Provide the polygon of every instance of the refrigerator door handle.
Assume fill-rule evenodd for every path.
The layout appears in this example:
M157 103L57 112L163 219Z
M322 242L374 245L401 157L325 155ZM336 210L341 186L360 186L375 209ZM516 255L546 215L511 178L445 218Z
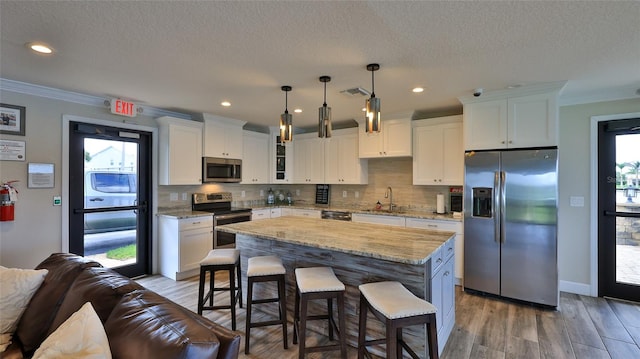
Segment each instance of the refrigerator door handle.
M499 206L500 212L500 227L499 234L500 232L501 243L506 243L505 227L506 217L505 211L506 203L506 172L501 170L500 175L501 179L500 180L500 208Z
M494 241L499 244L501 240L501 223L502 217L500 211L501 206L500 205L501 179L501 174L497 170L494 174L493 202L492 214L494 221L495 230L494 231Z

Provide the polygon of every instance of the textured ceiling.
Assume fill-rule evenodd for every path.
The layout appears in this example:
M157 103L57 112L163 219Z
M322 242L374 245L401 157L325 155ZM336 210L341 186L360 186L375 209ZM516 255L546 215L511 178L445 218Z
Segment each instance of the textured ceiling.
M317 77L328 74L333 80L327 84L327 102L333 109L334 122L361 117L365 97L340 94L342 90L359 86L371 91L371 75L364 66L375 61L382 67L375 75L375 93L381 98L383 114L412 111L427 113L461 107L457 97L467 95L477 86L496 91L518 83L523 85L569 80L561 96L566 99L607 97L608 93L627 93L630 98L640 86L640 1L561 2L363 1L159 1L1 1L0 6L0 77L92 95L131 99L146 105L182 112L206 112L262 125L276 125L285 103L281 85L292 85L288 109L303 108L302 114L294 114L294 126L313 126L317 120L317 108L322 105L323 88ZM43 40L57 51L51 56L34 55L23 44ZM414 86L423 86L426 91L418 95L411 92ZM229 100L233 106L224 109L219 102Z

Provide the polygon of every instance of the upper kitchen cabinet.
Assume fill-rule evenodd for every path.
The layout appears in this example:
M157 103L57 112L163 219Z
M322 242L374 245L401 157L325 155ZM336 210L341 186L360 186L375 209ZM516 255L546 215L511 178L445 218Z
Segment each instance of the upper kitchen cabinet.
M199 185L202 181L202 130L203 126L201 122L183 120L170 117L161 117L156 119L159 124L159 177L158 181L160 185Z
M241 184L262 184L269 183L269 142L270 136L267 134L250 131L243 131L243 153L242 180Z
M270 181L273 184L284 183L282 184L293 183L293 142L280 142L280 132L279 127L270 127L270 148L268 152L270 157L269 165Z
M369 134L364 131L364 125L361 121L359 124L359 158L366 158L403 157L412 156L411 113L389 117L389 119L381 121L381 132L377 133Z
M479 97L468 96L459 98L464 105L464 149L472 150L519 148L557 146L558 110L557 98L566 82L560 82L519 88L512 90L504 90L486 93Z
M324 183L324 139L318 137L316 133L311 133L294 136L294 149L293 153L294 163L293 177L294 183L307 184L317 184Z
M464 161L464 153L462 135L462 116L450 116L444 117L413 121L413 185L463 185Z
M213 157L239 159L243 158L243 127L246 122L203 113L204 123L204 138L203 156L208 157Z
M368 160L359 158L358 137L358 128L349 128L347 129L337 130L333 131L331 138L324 139L324 149L325 153L324 157L324 183L329 184L368 184Z

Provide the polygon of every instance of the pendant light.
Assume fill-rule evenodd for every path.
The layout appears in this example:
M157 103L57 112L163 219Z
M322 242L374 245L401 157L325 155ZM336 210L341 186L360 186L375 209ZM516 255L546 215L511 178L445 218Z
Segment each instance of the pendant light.
M319 81L324 83L324 101L323 105L319 109L318 132L318 137L323 138L330 138L332 133L331 114L331 107L328 107L326 101L326 83L330 81L332 77L326 76L320 76Z
M288 113L288 92L292 90L292 86L282 86L280 90L285 91L285 109L284 113L280 117L280 142L288 142L292 141L293 137L292 126L292 115Z
M380 64L373 63L366 66L367 70L371 71L372 77L372 90L371 97L366 100L365 125L365 130L367 133L371 133L375 132L379 133L381 129L380 106L380 99L375 97L374 76L374 72L380 69Z

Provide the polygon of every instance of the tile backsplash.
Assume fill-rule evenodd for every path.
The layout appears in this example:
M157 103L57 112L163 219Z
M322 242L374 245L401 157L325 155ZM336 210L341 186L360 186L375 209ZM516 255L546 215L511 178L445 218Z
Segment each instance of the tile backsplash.
M391 187L393 192L393 202L401 208L428 211L435 210L437 193L443 193L448 198L449 186L418 186L412 185L412 158L387 158L383 159L368 159L369 183L365 185L331 185L330 192L330 205L335 207L356 208L373 208L378 200L385 207L389 202L389 198L384 198L387 187ZM231 192L234 200L234 206L243 207L250 207L265 204L268 191L271 187L275 193L279 191L286 196L287 191L291 192L295 204L315 204L315 185L294 185L268 184L258 185L232 184L206 184L197 186L158 186L158 207L160 211L191 208L191 194L195 192ZM342 196L346 191L346 197Z

